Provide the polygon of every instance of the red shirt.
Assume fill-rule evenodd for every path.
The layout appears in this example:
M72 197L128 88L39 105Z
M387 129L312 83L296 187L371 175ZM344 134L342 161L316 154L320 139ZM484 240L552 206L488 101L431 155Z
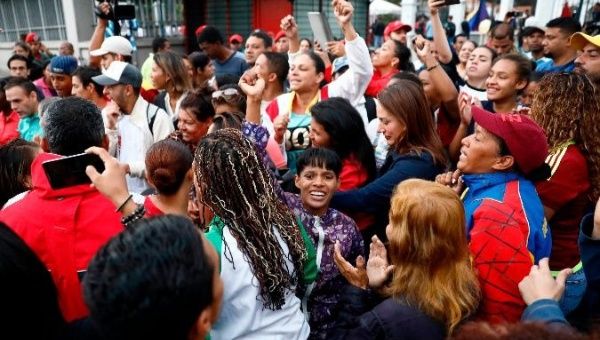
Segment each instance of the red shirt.
M452 121L451 117L448 111L454 109L451 107L449 108L445 105L453 105L450 103L442 103L436 114L436 129L444 147L444 148L448 149L457 131L461 121Z
M353 155L344 160L342 163L342 169L340 173L340 185L338 189L340 191L346 191L361 187L365 184L368 178L368 174L367 172ZM373 215L362 212L346 212L350 217L355 220L359 230L363 230L372 225L375 221Z
M0 146L6 144L12 140L19 137L18 126L20 118L18 114L14 111L10 111L12 112L7 116L0 112Z
M357 188L363 185L367 181L368 177L367 171L363 168L360 162L353 155L343 160L342 164L342 168L340 174L340 184L338 190L341 191L345 191Z
M377 97L378 93L386 87L388 82L393 76L399 72L399 70L395 69L390 72L384 75L383 75L377 70L375 70L372 78L366 89L365 94L366 96Z
M19 235L36 254L49 270L57 289L60 308L66 321L72 321L87 316L88 312L83 300L80 280L80 276L85 273L90 261L99 249L111 238L123 230L120 220L121 216L115 210L115 206L95 189L86 184L55 190L51 188L41 162L62 157L51 153L40 153L32 163L32 181L33 189L22 199L0 212L0 219Z
M585 158L577 145L570 144L553 151L546 159L552 170L551 178L536 183L536 188L543 205L555 211L549 222L552 236L552 250L550 258L550 266L552 270L557 270L574 267L580 260L580 254L578 246L579 226L586 209L591 203L589 197L590 181L587 162Z
M144 206L146 212L144 217L148 218L150 217L161 216L165 214L165 213L156 206L151 199L150 196L145 197Z

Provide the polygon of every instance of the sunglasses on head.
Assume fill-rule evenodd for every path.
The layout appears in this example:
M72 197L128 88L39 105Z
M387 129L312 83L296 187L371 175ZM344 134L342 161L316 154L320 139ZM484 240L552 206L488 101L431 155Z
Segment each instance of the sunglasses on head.
M227 89L214 91L212 94L212 99L214 100L222 98L224 98L227 100L237 96L241 96L237 89L233 88L229 88Z

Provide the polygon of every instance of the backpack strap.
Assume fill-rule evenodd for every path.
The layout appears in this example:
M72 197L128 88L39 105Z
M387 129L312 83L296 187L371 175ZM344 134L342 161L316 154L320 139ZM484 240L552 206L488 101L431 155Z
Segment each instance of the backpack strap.
M146 114L148 122L149 129L152 135L153 136L154 136L153 129L154 124L157 114L159 108L155 106L155 110L151 113L150 112L150 106L153 104L148 103L147 109L146 110Z

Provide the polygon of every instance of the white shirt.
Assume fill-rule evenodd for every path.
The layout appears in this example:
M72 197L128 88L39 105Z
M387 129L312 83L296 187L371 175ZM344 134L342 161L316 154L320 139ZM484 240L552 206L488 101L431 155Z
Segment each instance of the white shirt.
M176 102L175 110L172 109L170 103L170 97L168 93L167 92L164 99L165 103L166 112L170 118L174 121L179 118L178 117L178 113L182 102L185 98L187 96L188 92L184 92Z
M116 150L116 157L120 162L128 164L130 169L130 173L127 177L127 183L130 191L136 193L141 193L149 188L148 184L145 179L145 161L146 153L150 146L156 142L165 139L174 129L172 121L168 116L165 111L149 103L139 96L135 104L131 114L122 114L117 124L117 128L119 140ZM156 111L156 116L153 126L152 133L149 128L148 116Z
M210 334L213 340L253 339L260 340L286 340L305 339L309 336L310 328L301 310L301 300L295 296L294 291L287 292L284 305L278 310L264 309L260 294L259 282L253 274L252 268L238 247L236 239L232 235L226 226L223 230L223 237L228 247L223 244L221 251L221 277L225 283L223 297L222 308L218 322L214 325ZM277 231L275 233L285 254L290 252ZM286 256L285 260L288 268L293 268L293 264ZM230 250L233 264L224 255Z

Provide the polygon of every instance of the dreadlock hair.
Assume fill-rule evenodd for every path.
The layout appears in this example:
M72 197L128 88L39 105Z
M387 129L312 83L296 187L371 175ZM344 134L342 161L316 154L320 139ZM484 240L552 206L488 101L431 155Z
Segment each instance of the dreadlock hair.
M249 263L260 287L260 294L264 307L273 310L280 309L285 302L285 294L301 280L307 253L300 231L290 210L279 200L271 183L271 178L252 142L244 137L239 130L227 128L210 134L203 138L196 149L194 163L195 175L201 191L199 196L201 203L207 206L222 220L237 242L239 248ZM225 257L232 264L233 259L227 243L223 240ZM285 254L278 240L277 232L289 248L289 255ZM294 267L291 273L285 263L286 258L292 262Z
M600 197L600 129L597 124L597 119L600 115L600 103L596 99L600 94L592 82L587 76L574 73L553 73L544 76L540 82L532 104L530 113L545 131L548 139L548 143L551 150L561 146L570 141L574 141L581 149L587 160L592 187L591 198L594 202Z

